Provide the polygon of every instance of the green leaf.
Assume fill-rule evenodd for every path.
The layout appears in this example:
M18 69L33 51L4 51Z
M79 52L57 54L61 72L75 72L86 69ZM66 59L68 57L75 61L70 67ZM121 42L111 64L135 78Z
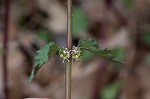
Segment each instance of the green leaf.
M122 82L118 80L119 81L116 81L108 85L102 89L101 96L102 99L116 99L117 98L117 94L118 95L122 85Z
M73 10L73 35L74 37L78 36L79 33L85 33L86 32L88 28L88 23L89 25L88 21L87 16L83 11L82 9L78 7L74 7Z
M90 52L85 50L83 54L83 59L84 61L88 61L92 59L95 55L94 54Z
M33 79L38 70L41 68L44 63L48 62L48 61L52 55L56 53L59 49L59 48L55 43L51 42L50 43L46 45L41 49L37 51L37 54L35 58L35 65L33 69L32 68L32 72L29 78L29 82L31 82Z
M125 50L122 48L114 48L113 50L112 48L112 53L118 58L122 60L124 60L125 56Z
M100 48L97 43L96 40L92 39L84 38L80 40L78 44L78 48L79 46L81 50L86 50L98 55L102 56L112 61L120 63L124 63L122 62L112 54L111 50L105 49Z
M78 47L81 47L79 48L84 49L94 53L97 53L99 49L99 47L96 41L97 40L91 39L83 38L79 40Z

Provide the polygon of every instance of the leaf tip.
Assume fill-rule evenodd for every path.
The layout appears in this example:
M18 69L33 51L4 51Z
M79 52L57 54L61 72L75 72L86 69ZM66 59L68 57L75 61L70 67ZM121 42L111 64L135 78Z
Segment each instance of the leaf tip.
M34 69L33 69L31 74L28 80L28 83L31 83L34 77Z

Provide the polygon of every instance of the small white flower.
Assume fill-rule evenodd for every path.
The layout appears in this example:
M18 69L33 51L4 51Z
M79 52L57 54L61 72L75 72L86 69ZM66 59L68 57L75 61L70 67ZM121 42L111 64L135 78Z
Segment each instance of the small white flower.
M64 49L63 53L66 54L67 53Z
M64 64L64 60L65 61L69 61L70 55L70 50L69 52L67 48L63 48L65 49L60 49L59 51L59 55L62 59L63 61L62 61Z
M80 53L82 53L80 49L80 48L73 46L73 49L72 50L68 50L67 48L60 49L59 51L59 55L62 59L63 61L62 61L64 64L64 60L65 61L69 61L69 59L72 55L72 58L76 60L76 61L80 61L82 58L82 54Z
M60 57L62 58L63 56L61 53Z
M72 59L73 57L76 61L80 61L82 58L82 56L80 48L73 46L73 49L71 53L72 55Z
M78 59L78 55L75 55L75 58Z

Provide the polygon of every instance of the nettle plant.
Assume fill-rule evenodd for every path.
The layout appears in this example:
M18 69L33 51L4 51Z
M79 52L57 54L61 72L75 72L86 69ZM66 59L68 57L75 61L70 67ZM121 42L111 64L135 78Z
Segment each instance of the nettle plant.
M48 62L52 55L56 54L57 55L61 58L62 58L62 62L66 64L65 68L66 75L65 75L66 99L71 99L71 78L72 64L72 60L74 60L76 61L74 62L81 61L83 57L83 53L86 51L88 51L106 58L112 61L119 63L124 63L120 61L119 60L119 59L112 55L111 50L99 48L98 43L97 44L96 40L88 38L84 38L80 39L77 46L75 47L74 45L72 48L72 0L68 0L67 3L68 8L67 11L67 41L66 48L58 46L58 45L53 42L51 42L43 47L43 48L37 51L37 54L35 58L35 64L32 70L31 74L29 78L29 82L31 82L33 79L38 70L47 62Z
M71 58L77 62L77 61L81 61L83 57L83 53L86 51L88 51L106 58L112 61L119 63L124 63L120 61L119 60L119 59L112 55L111 50L105 49L101 49L98 45L96 41L96 40L88 38L81 38L83 39L79 40L77 47L73 46L72 50L68 50L67 48L61 47L56 44L53 42L51 42L43 47L43 48L37 51L37 54L35 58L35 67L33 69L31 74L29 78L29 82L31 82L33 79L37 71L41 68L44 63L48 62L51 56L55 54L58 55L61 59L62 57L62 63L66 62L65 61L69 62L70 57Z

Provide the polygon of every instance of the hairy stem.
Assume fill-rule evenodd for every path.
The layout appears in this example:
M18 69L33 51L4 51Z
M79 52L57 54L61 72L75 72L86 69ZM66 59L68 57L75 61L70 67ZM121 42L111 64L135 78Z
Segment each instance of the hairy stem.
M68 49L69 50L73 49L72 48L72 0L67 0L67 4L68 2L67 7L67 41L66 46ZM71 99L71 80L72 76L71 78L72 64L72 57L70 57L68 62L66 62L66 75L65 79L66 87L66 99Z
M3 30L4 35L3 48L3 81L4 87L3 88L5 96L4 99L8 99L8 91L7 82L8 84L7 75L8 75L7 72L7 61L8 57L7 59L8 51L8 45L7 47L8 43L8 32L9 18L9 14L10 0L5 0L4 5L4 11L5 9L4 14L4 32Z

